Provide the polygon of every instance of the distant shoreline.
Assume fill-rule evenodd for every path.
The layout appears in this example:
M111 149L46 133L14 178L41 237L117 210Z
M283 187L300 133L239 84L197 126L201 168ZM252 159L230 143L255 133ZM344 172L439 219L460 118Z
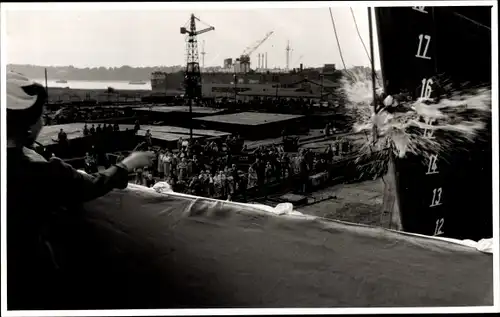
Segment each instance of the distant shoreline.
M151 95L153 91L144 89L114 89L114 92L108 94L107 89L76 89L70 88L52 87L48 87L49 102L54 102L61 101L65 102L92 99L100 101L114 100L126 98L142 97Z

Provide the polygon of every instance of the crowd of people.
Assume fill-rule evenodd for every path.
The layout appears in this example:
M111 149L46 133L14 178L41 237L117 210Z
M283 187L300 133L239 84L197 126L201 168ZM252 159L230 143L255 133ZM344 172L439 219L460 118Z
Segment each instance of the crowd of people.
M156 155L152 166L140 168L135 171L135 183L143 186L152 187L158 182L166 182L177 192L221 199L234 199L235 195L239 195L241 199L245 200L249 190L263 192L270 185L295 180L299 185L299 189L304 191L310 175L327 171L332 162L342 154L341 147L332 143L325 150L320 152L302 148L298 153L286 153L282 144L272 144L249 150L245 145L238 147L241 143L239 136L231 136L224 140L203 142L197 140L192 142L180 138L176 149L153 148L145 142L148 148L155 151ZM119 156L118 161L123 158Z
M159 182L166 182L177 192L221 199L233 199L236 194L245 198L249 190L256 191L261 191L271 184L277 184L293 180L300 184L299 189L304 191L310 175L327 171L332 162L342 154L350 151L348 143L335 141L322 152L306 149L301 149L296 153L286 153L283 144L272 144L249 150L240 136L230 136L226 138L211 140L191 140L182 138L178 140L176 149L153 146L152 132L147 129L141 149L155 151L155 157L153 165L135 169L135 183L143 186L152 187ZM93 144L91 150L85 154L85 171L89 173L97 172L99 166L109 167L114 160L108 155L99 154ZM106 124L85 124L83 131L83 136L98 136L97 141L114 131L120 131L120 127L116 122L114 125ZM66 133L61 129L58 135L58 143L63 144L68 143ZM331 125L326 125L324 134L329 135L333 132ZM139 131L140 125L136 120L134 129ZM118 155L115 162L119 162L124 156Z

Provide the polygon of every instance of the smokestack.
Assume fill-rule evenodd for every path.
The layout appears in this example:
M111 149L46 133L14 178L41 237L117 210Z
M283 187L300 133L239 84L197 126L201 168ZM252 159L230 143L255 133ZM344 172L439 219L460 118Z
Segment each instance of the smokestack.
M302 73L303 69L303 65L304 64L300 63L300 70Z
M265 56L265 69L268 69L268 54L266 51Z
M258 57L258 69L262 68L261 67L261 55L259 52Z

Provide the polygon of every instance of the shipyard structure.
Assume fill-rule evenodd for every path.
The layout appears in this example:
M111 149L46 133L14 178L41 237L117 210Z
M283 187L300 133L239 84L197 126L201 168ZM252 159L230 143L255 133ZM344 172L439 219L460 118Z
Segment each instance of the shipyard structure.
M201 73L202 97L207 98L213 98L234 97L240 100L257 97L274 97L305 98L329 100L333 99L335 90L339 87L339 80L342 76L342 72L337 70L334 64L327 64L320 68L312 68L306 69L302 67L288 71L280 70L253 70L241 65L240 61L233 62L226 58L224 67L219 71L205 72ZM161 72L154 72L151 77L152 93L178 95L184 93L184 72L169 73Z

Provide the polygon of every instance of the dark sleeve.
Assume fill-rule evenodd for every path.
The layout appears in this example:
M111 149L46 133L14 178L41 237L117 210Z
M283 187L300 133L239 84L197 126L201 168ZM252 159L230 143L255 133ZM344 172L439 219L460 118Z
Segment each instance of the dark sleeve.
M113 166L102 172L90 175L79 172L70 165L65 163L58 158L52 158L48 164L50 169L49 174L53 181L55 193L59 199L63 199L63 203L80 203L92 200L102 196L114 189L123 189L127 187L128 183L128 169L118 166Z

